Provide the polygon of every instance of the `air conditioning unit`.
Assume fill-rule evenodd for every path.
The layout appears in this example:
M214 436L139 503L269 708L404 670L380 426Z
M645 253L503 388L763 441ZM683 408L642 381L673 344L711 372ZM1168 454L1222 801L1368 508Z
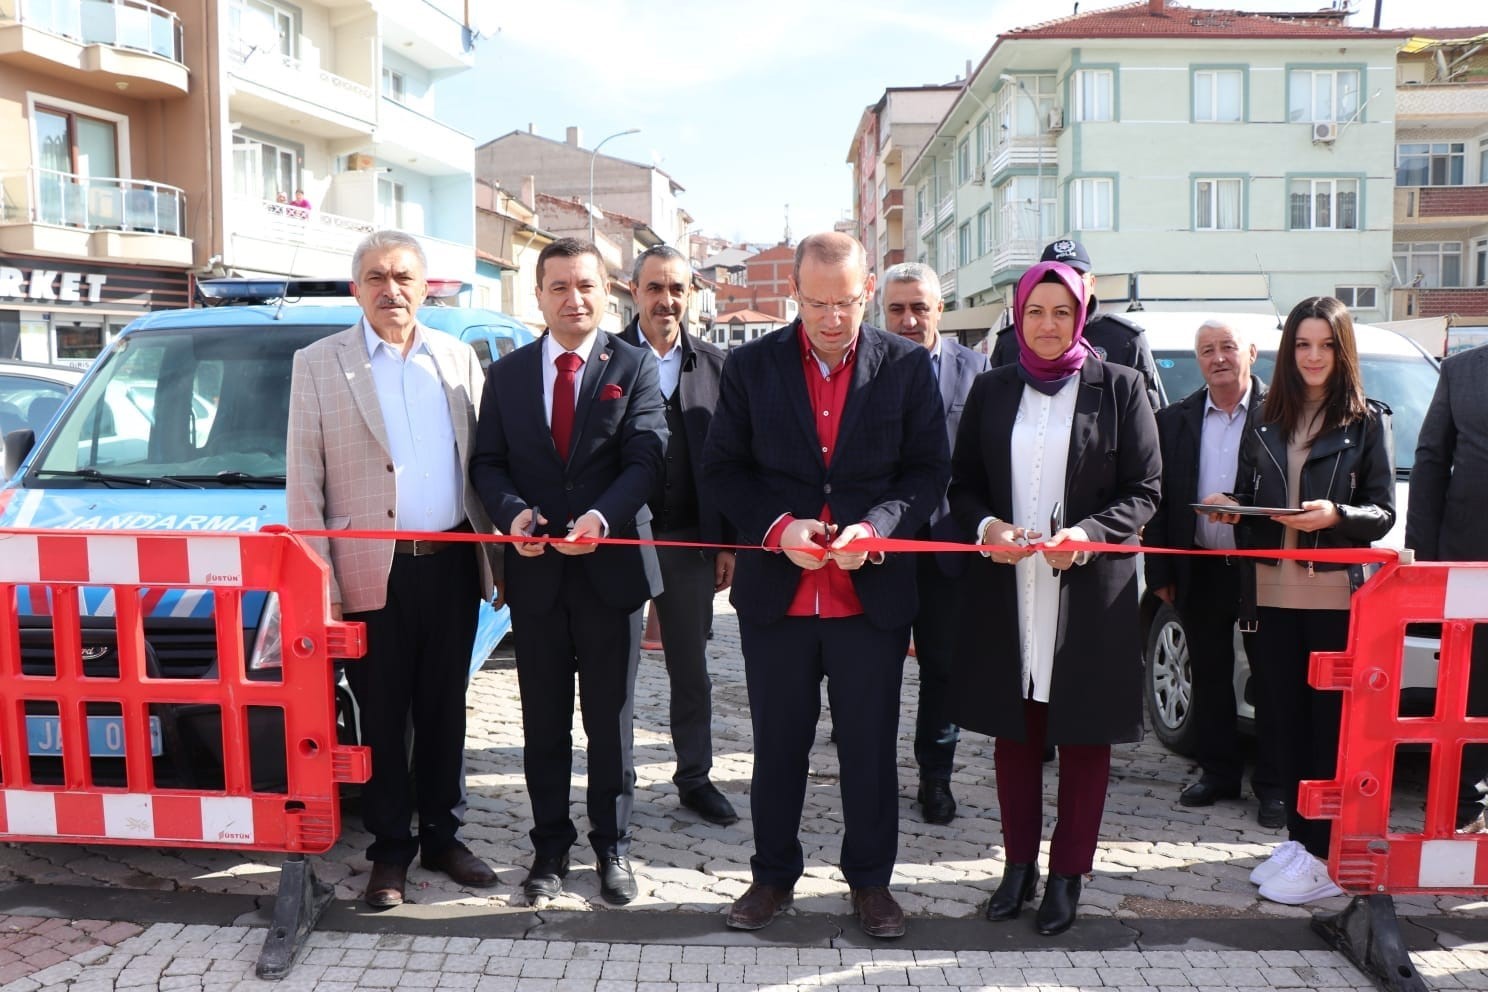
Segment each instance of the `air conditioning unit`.
M1062 108L1058 107L1053 107L1048 111L1047 128L1048 131L1061 131L1064 127L1064 116Z
M1333 143L1337 138L1339 129L1337 124L1333 122L1317 122L1312 125L1312 142L1317 143Z
M987 178L987 174L985 164L976 169L974 180L977 184L985 184Z

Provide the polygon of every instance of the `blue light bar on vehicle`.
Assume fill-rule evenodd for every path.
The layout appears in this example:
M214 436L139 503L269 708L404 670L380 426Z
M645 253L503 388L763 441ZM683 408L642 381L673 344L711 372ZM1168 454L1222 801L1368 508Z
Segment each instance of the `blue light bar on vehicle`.
M277 279L255 278L219 278L215 279L198 280L196 285L198 299L206 306L263 304L285 299L322 298L350 298L352 294L350 280Z

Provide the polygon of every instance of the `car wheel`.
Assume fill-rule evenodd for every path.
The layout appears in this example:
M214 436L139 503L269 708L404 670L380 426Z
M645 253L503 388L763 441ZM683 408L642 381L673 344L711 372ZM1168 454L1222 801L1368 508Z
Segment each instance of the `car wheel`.
M1155 735L1169 749L1181 754L1192 755L1197 743L1194 723L1193 686L1187 640L1180 618L1171 605L1163 604L1156 611L1149 629L1145 653L1144 693L1148 712Z

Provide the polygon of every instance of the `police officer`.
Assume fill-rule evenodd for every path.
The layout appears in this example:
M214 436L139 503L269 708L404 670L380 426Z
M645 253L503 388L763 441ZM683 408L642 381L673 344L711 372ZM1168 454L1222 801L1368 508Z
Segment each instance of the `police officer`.
M1060 239L1049 244L1042 253L1041 261L1059 261L1081 273L1087 296L1087 313L1083 338L1103 360L1135 369L1142 374L1153 409L1160 409L1163 404L1163 396L1150 350L1141 327L1122 316L1098 309L1099 304L1094 294L1095 279L1089 254L1082 244L1070 239ZM1014 363L1019 359L1017 341L1010 322L998 331L991 355L991 366L996 367Z

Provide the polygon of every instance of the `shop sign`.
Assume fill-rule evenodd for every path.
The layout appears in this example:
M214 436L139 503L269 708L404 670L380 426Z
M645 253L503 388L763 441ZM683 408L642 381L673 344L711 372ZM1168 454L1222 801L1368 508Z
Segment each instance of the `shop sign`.
M29 271L9 266L0 266L0 298L21 299L55 302L80 302L99 303L108 277L103 273L82 272L36 268Z

